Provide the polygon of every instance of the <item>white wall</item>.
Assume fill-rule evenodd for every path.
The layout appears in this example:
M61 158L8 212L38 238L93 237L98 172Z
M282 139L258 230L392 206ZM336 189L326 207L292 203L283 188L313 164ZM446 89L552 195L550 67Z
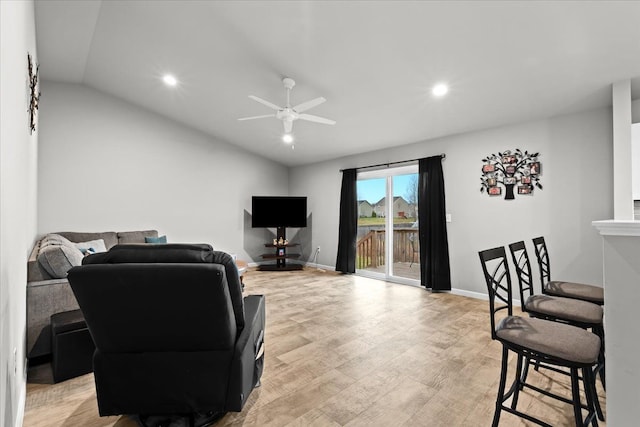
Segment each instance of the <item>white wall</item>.
M632 123L639 123L640 121L640 99L638 99L632 101Z
M0 118L0 227L0 423L3 427L18 426L22 424L26 386L25 368L26 334L26 265L29 251L34 241L36 232L36 213L38 130L31 136L28 126L28 83L27 51L37 61L35 34L34 1L0 1L0 8Z
M633 200L640 200L640 123L633 123L632 126L632 184Z
M167 235L170 242L209 242L216 248L252 260L259 249L246 246L261 245L263 231L248 228L245 211L251 211L251 195L286 195L288 191L288 168L254 155L120 100L81 85L45 82L43 89L39 159L38 230L40 234L57 231L122 231L154 228Z
M453 288L486 294L486 286L482 281L477 251L525 239L531 256L535 256L530 239L544 234L550 251L553 277L602 284L602 252L600 239L591 226L591 221L610 218L612 214L612 128L611 109L601 109L583 113L442 138L316 164L293 168L290 173L290 189L292 194L307 195L314 219L311 247L322 246L318 263L334 267L337 246L339 198L341 179L340 169L424 157L446 153L443 164L448 212L453 216L448 228ZM542 165L541 183L545 188L531 196L519 196L509 201L480 194L481 159L489 154L515 148L539 152ZM537 281L537 265L533 264L535 275Z

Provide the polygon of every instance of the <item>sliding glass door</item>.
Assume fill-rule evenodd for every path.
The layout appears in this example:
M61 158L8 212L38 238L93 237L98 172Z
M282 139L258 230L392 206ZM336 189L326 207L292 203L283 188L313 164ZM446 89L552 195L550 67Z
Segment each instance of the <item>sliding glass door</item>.
M420 275L417 210L417 197L418 169L416 165L372 171L365 171L358 174L357 188L358 192L358 226L356 260L356 272L363 275L411 284L419 284Z

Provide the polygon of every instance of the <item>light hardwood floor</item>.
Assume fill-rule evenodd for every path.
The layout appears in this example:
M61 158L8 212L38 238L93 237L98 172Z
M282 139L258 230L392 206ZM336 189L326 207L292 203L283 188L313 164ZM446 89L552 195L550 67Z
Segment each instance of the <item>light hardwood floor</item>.
M265 367L261 386L253 391L242 413L228 413L216 426L489 426L492 419L499 375L501 346L490 339L488 302L444 293L430 293L420 288L310 269L297 272L266 272L248 271L244 279L247 293L266 295L267 318ZM24 427L92 426L132 427L136 424L127 417L98 417L93 378L91 374L54 385L47 383L41 368L30 372ZM572 426L573 411L570 406L526 390L521 395L517 408L538 416L555 426ZM571 392L568 378L554 373L532 370L528 378L537 385L567 395ZM533 425L503 411L500 426L525 426ZM603 406L605 402L603 391L599 389Z

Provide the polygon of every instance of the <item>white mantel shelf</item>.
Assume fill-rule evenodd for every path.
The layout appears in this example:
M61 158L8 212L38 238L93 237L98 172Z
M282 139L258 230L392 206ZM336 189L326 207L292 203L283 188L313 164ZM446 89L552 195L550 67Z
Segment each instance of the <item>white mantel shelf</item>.
M606 236L640 236L640 221L624 220L602 220L600 221L593 221L592 226L598 230L601 235Z

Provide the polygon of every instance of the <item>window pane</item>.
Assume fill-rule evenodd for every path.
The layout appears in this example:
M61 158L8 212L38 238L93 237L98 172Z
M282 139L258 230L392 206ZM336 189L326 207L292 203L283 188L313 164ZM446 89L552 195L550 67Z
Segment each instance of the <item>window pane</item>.
M418 174L393 175L393 252L392 256L393 262L393 268L392 275L413 279L420 279L419 251L417 214Z
M385 273L385 232L386 178L376 178L372 179L357 180L358 207L358 226L356 260L356 269L364 269L373 272Z

